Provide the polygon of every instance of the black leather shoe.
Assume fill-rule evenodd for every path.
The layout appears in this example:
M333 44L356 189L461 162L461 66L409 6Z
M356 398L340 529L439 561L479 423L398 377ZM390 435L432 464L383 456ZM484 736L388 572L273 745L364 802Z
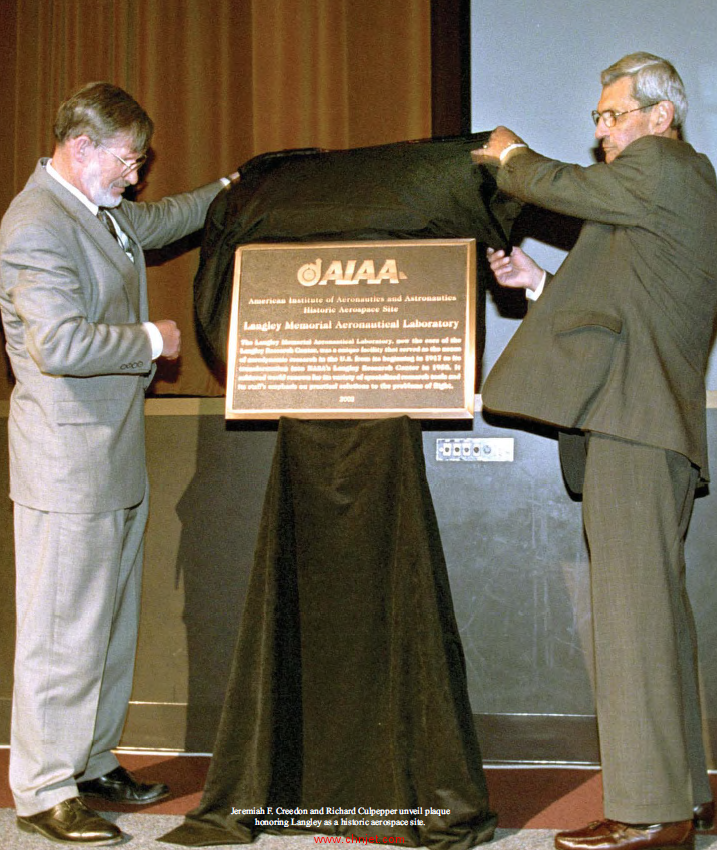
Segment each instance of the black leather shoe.
M17 817L17 824L20 830L30 833L36 832L52 841L83 846L96 846L114 844L122 841L123 835L118 827L101 817L77 797L62 802L47 811L31 816Z
M695 829L701 831L709 831L713 828L715 819L715 803L713 800L694 807L693 812L693 821Z
M81 796L100 798L107 801L140 805L149 805L169 796L169 788L164 784L159 783L149 784L138 782L126 768L119 766L104 776L91 780L78 782L77 786Z

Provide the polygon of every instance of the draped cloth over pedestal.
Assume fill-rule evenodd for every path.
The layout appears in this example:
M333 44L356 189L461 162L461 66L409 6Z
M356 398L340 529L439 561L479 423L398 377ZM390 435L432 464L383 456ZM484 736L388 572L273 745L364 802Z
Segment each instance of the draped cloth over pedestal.
M497 820L490 807L467 691L464 658L453 610L444 556L425 472L420 423L404 418L350 422L281 420L245 608L216 744L202 802L163 842L200 846L251 842L262 832L289 834L308 831L334 835L387 839L405 845L460 850L491 839ZM284 828L255 822L277 820L277 808L323 810L320 826ZM391 810L397 814L363 815L360 809ZM326 815L328 808L354 812L347 815ZM260 808L267 814L240 814L244 810ZM407 825L386 825L388 820L407 821ZM439 815L425 814L429 809L448 811Z
M511 227L522 204L497 190L493 171L472 164L469 152L487 142L489 132L457 137L403 142L345 150L301 149L261 154L240 167L241 180L218 195L208 212L194 291L198 333L207 354L215 365L225 365L235 249L242 244L261 242L316 242L369 240L474 238L478 244L479 267L486 275L483 247L508 248ZM477 287L476 352L481 357L484 341L484 281L480 274Z

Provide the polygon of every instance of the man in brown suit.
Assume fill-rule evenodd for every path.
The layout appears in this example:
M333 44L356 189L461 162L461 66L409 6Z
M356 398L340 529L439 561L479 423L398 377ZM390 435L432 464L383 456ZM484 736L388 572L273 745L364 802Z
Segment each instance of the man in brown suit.
M629 54L602 73L602 92L594 118L605 161L586 168L551 160L536 153L506 127L497 128L484 148L473 153L474 162L498 165L498 187L524 201L585 220L578 241L552 280L516 246L508 257L500 250L488 254L500 284L524 288L534 304L484 383L484 407L555 425L561 430L561 459L568 486L583 495L583 518L590 551L597 708L603 775L605 820L555 837L560 850L693 847L695 827L711 827L714 811L702 740L694 622L685 587L684 542L698 479L707 477L704 377L717 306L717 184L711 163L681 139L687 103L681 79L671 64L648 53Z

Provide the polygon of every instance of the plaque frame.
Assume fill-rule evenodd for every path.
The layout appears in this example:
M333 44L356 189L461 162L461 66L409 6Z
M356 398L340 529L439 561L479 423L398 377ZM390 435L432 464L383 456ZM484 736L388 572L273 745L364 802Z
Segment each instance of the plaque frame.
M427 420L473 419L475 398L476 266L476 240L471 238L444 239L254 243L238 246L235 257L228 344L225 418L240 420L275 420L285 416L306 419L369 419L402 416ZM340 374L333 389L332 377L311 373L309 383L290 382L288 369L354 369L353 384L343 383ZM406 365L385 364L384 370L411 369L402 381L398 372L392 380L376 380L363 369L381 369L380 365L353 365L353 360L407 361ZM307 367L289 365L291 361L311 359L291 355L313 349L320 360L348 360L350 365L324 364ZM246 366L246 361L289 361L288 365L264 366L282 372L283 384L256 366ZM372 305L340 308L345 321L337 321L336 309L328 313L336 298ZM422 263L440 278L442 273L441 261L450 268L442 281L420 279ZM369 311L380 327L396 322L396 327L376 329L361 315L351 316L351 311ZM309 335L314 346L294 336L295 325L312 325L312 330L299 330L299 337ZM337 331L336 325L366 325L366 330ZM296 322L297 310L310 311L312 321ZM407 327L405 297L415 311ZM355 352L343 355L318 354L319 350ZM261 275L273 272L270 291ZM377 276L373 279L358 277L367 268ZM340 270L338 279L330 276L332 268ZM284 267L292 262L293 278ZM321 281L321 269L331 277ZM312 300L324 306L306 307ZM349 269L359 280L350 280ZM247 375L248 368L261 370ZM273 320L263 319L271 311ZM289 357L268 357L288 353Z

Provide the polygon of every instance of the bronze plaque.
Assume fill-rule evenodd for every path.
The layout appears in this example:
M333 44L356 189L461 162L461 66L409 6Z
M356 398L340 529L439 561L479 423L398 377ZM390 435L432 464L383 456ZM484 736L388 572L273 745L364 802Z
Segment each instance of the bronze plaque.
M284 416L329 419L379 418L400 415L425 419L473 418L475 359L475 240L469 239L305 243L249 244L236 250L229 340L226 417L233 419L274 419Z

